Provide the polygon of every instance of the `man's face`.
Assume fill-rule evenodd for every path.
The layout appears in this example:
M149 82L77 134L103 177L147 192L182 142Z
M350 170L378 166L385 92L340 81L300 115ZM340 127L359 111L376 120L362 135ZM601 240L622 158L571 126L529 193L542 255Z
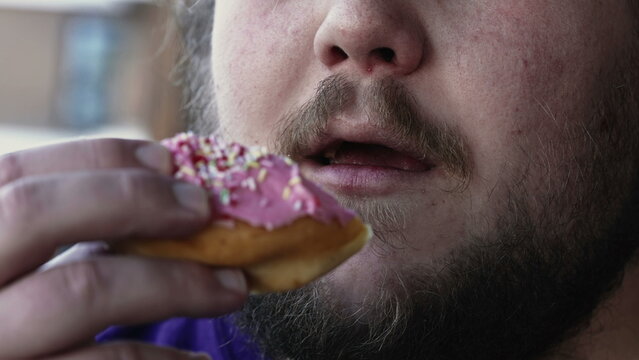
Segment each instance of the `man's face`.
M634 45L634 25L626 1L538 0L416 1L352 0L218 0L215 9L212 62L220 130L226 137L246 143L272 146L301 162L304 173L347 204L358 210L380 235L369 246L331 274L313 290L331 312L374 333L373 323L390 324L373 314L393 301L414 314L439 311L442 315L450 304L433 305L433 297L457 302L457 309L467 303L490 304L490 296L479 296L476 288L495 281L495 297L525 308L519 301L529 295L519 290L549 283L548 301L575 279L560 270L583 277L580 271L596 262L590 255L605 238L605 229L615 222L622 200L632 188L632 171L620 171L636 164L629 156L618 156L629 130L621 124L635 112L628 87L638 90L630 72ZM584 310L563 324L550 336L559 337L589 313L624 262L614 257L615 263ZM617 192L599 188L615 182ZM513 289L506 283L531 280ZM445 326L429 324L413 326L433 329ZM510 279L499 279L503 272L516 274ZM559 340L553 338L538 346L550 346ZM579 291L574 291L564 301L571 302ZM512 326L505 320L493 326ZM526 350L522 357L542 350ZM529 280L530 273L544 274Z

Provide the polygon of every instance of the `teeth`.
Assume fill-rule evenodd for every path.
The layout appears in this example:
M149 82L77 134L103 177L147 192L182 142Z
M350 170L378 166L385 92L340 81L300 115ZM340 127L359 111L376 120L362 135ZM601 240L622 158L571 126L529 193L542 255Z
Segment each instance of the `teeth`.
M322 154L324 155L322 155L325 159L332 160L335 158L336 154L336 149L328 151L327 151Z
M326 148L323 153L322 155L324 159L330 160L334 160L339 149L343 143L339 141L339 143L334 144L331 146Z

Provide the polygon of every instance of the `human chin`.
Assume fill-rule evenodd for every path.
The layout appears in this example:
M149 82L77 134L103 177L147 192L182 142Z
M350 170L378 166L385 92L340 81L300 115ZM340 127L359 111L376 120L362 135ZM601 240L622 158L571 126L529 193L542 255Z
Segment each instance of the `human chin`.
M341 203L357 212L373 228L374 236L363 249L330 273L323 281L331 290L345 307L356 307L368 302L382 291L400 290L406 268L432 264L439 257L443 256L459 245L459 231L452 230L463 225L442 217L454 211L450 209L436 211L427 199L415 193L389 195L382 199L374 197L348 197L341 195L336 196ZM439 226L443 222L447 226Z

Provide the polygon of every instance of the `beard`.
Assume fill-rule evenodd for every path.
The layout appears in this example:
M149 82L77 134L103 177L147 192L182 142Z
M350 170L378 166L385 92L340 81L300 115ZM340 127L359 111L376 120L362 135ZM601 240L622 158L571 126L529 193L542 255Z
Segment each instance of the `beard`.
M637 247L639 204L637 176L638 133L637 76L632 70L638 58L630 55L626 61L600 77L601 93L595 95L590 118L570 129L563 129L559 140L545 144L544 155L562 158L551 168L541 159L519 166L521 176L506 183L504 194L487 222L492 225L481 231L471 232L446 254L426 264L383 268L380 283L355 306L341 300L330 275L304 288L283 293L251 297L243 310L233 316L239 327L253 337L268 358L310 360L341 359L447 359L536 359L556 353L558 347L586 327L593 314L619 285L625 268L631 264ZM471 171L463 139L456 130L437 127L414 111L415 105L392 83L379 85L368 99L372 108L392 131L421 147L428 156L436 158L460 181L459 192L469 191L465 185ZM191 129L207 133L213 131L208 41L201 41L203 34L209 34L214 1L202 0L184 24L198 24L202 28L189 27L185 29L188 62L184 63L188 117ZM277 145L283 153L297 155L312 136L317 136L331 112L340 110L349 95L349 83L340 77L318 89L315 99L283 118ZM402 244L407 211L397 204L342 197L341 201L361 214L364 220L372 224L377 235L373 245L382 250ZM540 184L538 174L546 174ZM408 134L420 135L410 139ZM434 125L421 127L414 124Z
M253 336L269 358L305 360L316 359L461 359L535 359L552 353L555 348L587 325L593 311L618 285L625 267L630 261L636 248L637 196L628 202L615 224L597 230L599 236L592 236L593 226L584 218L574 219L570 227L573 232L548 234L549 228L533 221L532 217L522 208L520 200L512 200L511 212L501 218L492 237L473 238L429 266L415 266L398 269L386 268L381 282L355 307L341 302L332 284L330 275L307 287L284 293L251 297L243 310L235 316L235 321L243 331Z
M535 217L528 204L529 198L523 188L511 191L491 233L471 236L447 254L429 264L397 268L385 267L375 288L355 305L342 302L330 275L304 288L284 293L251 297L243 310L234 316L239 327L254 338L269 358L302 360L339 359L427 359L431 360L476 359L536 359L553 354L559 346L587 326L593 313L619 285L625 268L631 263L637 246L639 203L638 186L608 175L602 165L596 177L587 176L592 182L574 191L585 196L577 199L554 194L542 202L548 211L545 215ZM375 223L380 222L389 229L398 224L385 218L376 219L376 206L355 205L364 217ZM401 245L401 234L387 230L373 245L382 248ZM619 191L618 184L623 184L624 191Z
M637 102L627 88L616 88L601 96L592 120L564 132L560 138L547 143L543 155L566 154L570 156L549 162L538 160L520 167L520 177L510 181L487 229L469 234L444 256L429 260L428 265L386 266L370 294L361 294L361 302L350 304L341 299L330 275L307 287L285 293L251 297L243 310L234 316L237 325L255 339L269 358L302 360L337 359L447 359L535 359L550 355L587 325L594 312L618 286L635 253L639 231L636 221L638 214L636 125L632 124ZM467 191L469 168L463 139L455 129L414 126L430 122L421 118L411 101L396 84L380 82L369 94L387 94L379 97L367 96L369 102L393 105L371 107L391 109L389 113L384 112L382 127L423 149L429 157L438 159L459 182L456 192ZM314 99L283 119L277 138L280 151L293 156L300 154L310 138L322 133L326 118L347 99L350 85L343 79L336 78L326 86L320 86ZM385 251L416 240L404 238L406 210L399 205L341 195L339 200L357 211L376 231L372 246L378 249L382 264ZM325 94L324 90L346 92L340 96ZM540 181L538 174L552 174ZM547 163L562 164L547 169ZM342 99L332 106L331 98ZM392 109L401 109L394 116Z

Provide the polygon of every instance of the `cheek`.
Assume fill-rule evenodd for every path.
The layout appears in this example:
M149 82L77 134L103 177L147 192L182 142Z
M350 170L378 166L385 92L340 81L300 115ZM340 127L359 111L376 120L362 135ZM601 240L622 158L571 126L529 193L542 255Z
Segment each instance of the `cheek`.
M442 32L433 34L433 54L424 103L435 104L435 114L456 126L465 136L468 142L474 167L474 176L469 188L469 202L470 216L491 213L486 209L495 209L505 197L507 190L516 184L525 184L533 195L548 193L575 167L575 157L581 150L578 144L583 140L572 135L592 114L592 105L599 95L602 84L598 76L622 47L615 39L623 38L618 30L612 30L604 24L597 24L596 17L571 15L571 11L550 6L546 9L530 8L544 2L504 1L476 16L464 15L463 20L455 20L454 14L439 16L441 22L432 27ZM605 18L615 18L614 10L609 13L600 9ZM603 40L599 34L613 34ZM596 13L595 9L586 9L588 13ZM412 87L425 86L415 82ZM521 5L506 7L506 3Z
M257 143L264 144L276 120L292 106L290 95L299 91L299 79L303 77L308 68L312 54L312 27L308 26L311 13L293 2L259 1L232 1L228 0L216 9L216 13L213 43L213 70L219 118L223 131L230 137L248 144Z
M496 180L496 174L503 173L503 167L522 163L537 155L542 156L544 144L561 138L564 126L575 126L583 120L590 110L597 85L595 75L605 63L606 51L592 40L601 29L593 28L591 18L582 14L572 17L574 4L559 9L554 5L542 0L538 2L524 1L506 1L484 9L470 21L456 22L451 18L452 29L448 28L450 35L442 34L435 38L442 39L434 47L443 50L433 58L434 66L440 68L438 81L444 89L440 98L443 111L454 109L454 120L470 141L478 178Z

